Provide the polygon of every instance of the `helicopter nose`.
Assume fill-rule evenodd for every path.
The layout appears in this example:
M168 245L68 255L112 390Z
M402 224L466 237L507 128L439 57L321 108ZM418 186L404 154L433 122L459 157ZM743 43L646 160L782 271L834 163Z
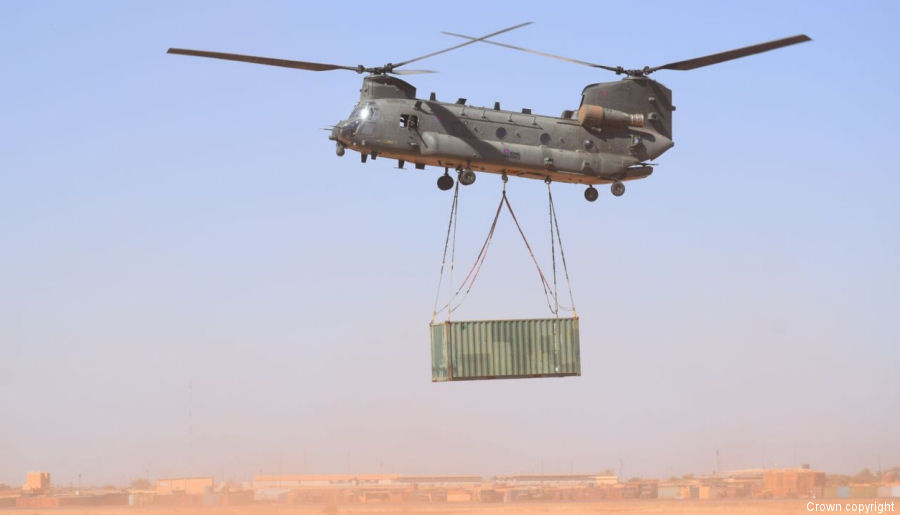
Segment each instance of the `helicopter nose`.
M351 123L347 121L343 121L333 126L329 139L343 143L347 143L353 132L353 128Z
M347 143L354 135L355 131L358 126L358 122L354 121L344 121L339 124L335 129L338 142L339 141Z

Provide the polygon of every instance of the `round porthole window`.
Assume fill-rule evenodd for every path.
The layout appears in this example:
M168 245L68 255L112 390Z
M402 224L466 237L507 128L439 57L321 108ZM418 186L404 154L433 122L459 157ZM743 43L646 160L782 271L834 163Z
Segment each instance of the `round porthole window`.
M507 134L507 130L503 127L498 127L496 130L496 135L498 139L503 139L505 138Z
M550 143L551 139L551 136L547 133L543 133L540 135L540 139L541 143L545 145Z

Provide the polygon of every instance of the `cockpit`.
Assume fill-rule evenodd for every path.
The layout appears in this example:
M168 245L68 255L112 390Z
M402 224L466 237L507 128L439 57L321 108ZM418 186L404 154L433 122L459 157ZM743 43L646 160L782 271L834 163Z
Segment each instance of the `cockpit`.
M375 123L379 117L379 110L374 101L359 103L352 111L347 120L338 126L336 136L345 141L357 135L368 135L374 132L375 127Z
M351 121L356 120L361 122L374 121L377 119L379 112L377 107L374 102L359 103L351 113L348 119Z

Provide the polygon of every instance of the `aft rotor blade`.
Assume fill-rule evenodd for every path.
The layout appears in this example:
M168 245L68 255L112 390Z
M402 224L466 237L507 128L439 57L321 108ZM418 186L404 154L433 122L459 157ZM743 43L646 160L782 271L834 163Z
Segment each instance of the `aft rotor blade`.
M507 44L481 38L476 38L469 36L450 32L442 31L443 34L470 40L473 42L478 41L498 46L521 51L538 55L557 59L572 63L598 68L605 69L616 72L617 68L566 57L548 53Z
M660 66L644 69L645 73L650 73L661 69L678 70L685 71L744 57L791 45L812 40L807 35L802 34L794 36L772 41L696 58L687 60L670 63Z
M424 74L437 73L437 71L431 70L395 70L390 73L398 75L403 75Z
M456 49L509 31L531 24L533 22L526 22L497 31L479 38L475 38L460 44L444 49L398 63L392 65L395 68L417 61Z
M245 62L314 71L327 71L341 69L356 71L361 71L356 67L346 66L322 63L309 62L271 58L227 53L194 50L175 48L169 48L167 53L220 59Z

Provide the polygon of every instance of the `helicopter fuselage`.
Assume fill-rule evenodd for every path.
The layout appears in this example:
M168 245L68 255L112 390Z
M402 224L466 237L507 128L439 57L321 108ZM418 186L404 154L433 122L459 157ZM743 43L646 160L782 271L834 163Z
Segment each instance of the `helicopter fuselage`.
M647 78L628 78L620 81L590 85L583 91L581 108L577 111L566 111L559 117L532 114L528 109L509 111L494 107L468 106L463 98L454 103L437 101L433 93L430 99L416 99L413 85L394 77L383 75L370 75L364 79L359 102L349 117L333 128L330 138L337 142L339 155L348 147L366 156L396 159L423 168L430 165L449 169L481 171L536 179L592 185L645 178L653 172L651 167L643 163L656 158L674 145L671 136L671 92L660 84ZM606 118L594 116L590 109L605 109ZM623 119L612 119L610 114L617 114Z

